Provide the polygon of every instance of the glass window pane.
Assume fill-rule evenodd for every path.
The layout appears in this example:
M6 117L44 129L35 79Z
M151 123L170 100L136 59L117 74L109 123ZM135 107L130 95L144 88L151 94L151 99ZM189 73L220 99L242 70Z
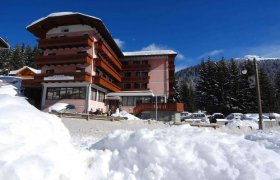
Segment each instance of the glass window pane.
M66 88L61 88L60 91L60 97L61 99L65 99L66 97Z
M60 99L60 88L54 88L53 91L53 99Z
M80 89L80 99L85 99L85 88L83 87L81 88Z

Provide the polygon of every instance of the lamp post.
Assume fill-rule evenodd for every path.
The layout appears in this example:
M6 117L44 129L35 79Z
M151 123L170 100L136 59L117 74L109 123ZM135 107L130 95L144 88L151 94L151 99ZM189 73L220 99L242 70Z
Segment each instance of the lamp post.
M263 124L262 111L261 98L260 87L259 80L258 69L255 57L253 60L254 69L255 73L255 78L257 98L258 107L259 117L259 129L263 130ZM246 74L248 70L244 69L242 70L242 74Z

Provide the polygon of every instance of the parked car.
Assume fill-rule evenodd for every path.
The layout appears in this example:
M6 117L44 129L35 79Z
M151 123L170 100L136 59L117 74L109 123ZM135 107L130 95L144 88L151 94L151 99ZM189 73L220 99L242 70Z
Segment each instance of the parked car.
M241 118L243 114L241 113L233 113L229 114L226 118L228 120L241 120Z
M208 122L209 124L209 119L207 117L204 113L192 113L191 115L187 116L184 120L184 121L197 122Z
M215 113L213 114L209 117L210 124L211 123L217 123L217 119L225 119L225 116L221 113Z
M55 104L49 107L49 112L55 112L59 113L57 112L61 113L70 112L75 112L76 110L75 106L71 104L63 103L55 103Z
M259 114L245 114L241 116L241 120L248 120L255 121L259 121ZM270 119L268 116L264 115L262 115L263 120L265 121L269 121Z
M191 115L191 113L189 112L183 111L185 112L181 112L181 121L182 121L187 117Z

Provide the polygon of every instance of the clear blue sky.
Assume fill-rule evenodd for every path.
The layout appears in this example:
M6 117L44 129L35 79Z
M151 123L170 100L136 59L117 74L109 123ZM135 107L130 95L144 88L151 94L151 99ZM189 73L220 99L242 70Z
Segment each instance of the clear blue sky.
M165 0L145 0L137 1L125 0L121 1L73 0L7 0L1 2L0 21L0 37L7 38L12 46L18 43L23 43L32 45L36 45L36 39L32 34L25 30L25 27L34 21L53 12L60 12L67 11L84 13L101 18L111 33L113 37L121 41L121 49L124 51L134 51L146 49L172 49L179 53L176 62L176 66L177 70L182 68L200 63L202 57L210 56L214 59L237 57L243 57L244 55L253 54L266 57L280 57L280 1L276 0L175 0L171 1Z

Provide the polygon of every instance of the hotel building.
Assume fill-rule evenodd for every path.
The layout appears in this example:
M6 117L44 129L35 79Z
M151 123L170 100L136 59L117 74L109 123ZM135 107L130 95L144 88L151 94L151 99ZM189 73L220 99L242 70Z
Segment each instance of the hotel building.
M174 95L175 71L174 61L177 53L171 50L122 52L101 19L80 13L65 12L63 13L54 13L40 19L27 26L27 30L34 34L38 39L38 46L42 51L40 55L36 58L36 62L41 68L41 74L36 74L33 80L26 80L23 84L25 89L30 92L41 92L40 105L40 109L47 110L48 107L58 102L62 102L74 105L78 112L84 112L100 110L106 113L110 108L113 112L116 108L121 106L124 110L136 114L140 112L139 107L137 113L134 111L138 104L150 103L154 101L156 96L159 103L166 103L168 98Z

